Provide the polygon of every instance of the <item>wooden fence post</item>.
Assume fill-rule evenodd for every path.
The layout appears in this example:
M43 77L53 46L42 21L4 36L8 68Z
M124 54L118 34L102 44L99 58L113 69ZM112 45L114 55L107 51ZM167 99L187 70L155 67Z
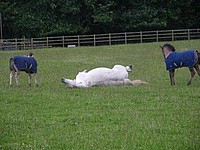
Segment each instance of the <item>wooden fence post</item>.
M190 29L188 29L188 40L190 40Z
M49 47L49 38L47 36L46 40L47 48Z
M111 45L112 44L111 39L111 33L109 33L109 45Z
M34 46L33 45L33 38L31 38L31 48L32 50Z
M159 40L158 29L156 32L156 40L158 43Z
M174 41L174 31L172 29L172 41Z
M94 46L96 46L96 42L95 35L94 33Z
M80 46L80 39L79 34L77 38L78 38L78 46Z
M140 43L144 42L143 41L142 36L142 31L140 31Z
M17 42L17 38L15 38L15 47L17 51L18 49Z
M25 41L26 43L25 39L26 40L24 35L23 41L24 51L26 47L26 44Z
M127 33L125 31L125 44L127 44Z
M66 37L62 36L62 41L63 49L65 46L65 38Z

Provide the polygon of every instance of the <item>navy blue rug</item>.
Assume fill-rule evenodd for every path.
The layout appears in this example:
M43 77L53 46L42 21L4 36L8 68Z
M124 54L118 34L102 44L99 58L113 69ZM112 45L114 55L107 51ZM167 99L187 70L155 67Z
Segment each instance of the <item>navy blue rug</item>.
M37 73L37 61L33 58L35 57L20 56L14 56L13 58L15 66L16 64L17 69L22 70L20 71L25 71L31 73Z
M171 70L181 67L190 67L194 66L196 62L195 57L195 52L196 54L195 50L185 50L187 51L179 52L175 52L171 53L166 59L165 57L166 69L167 70Z

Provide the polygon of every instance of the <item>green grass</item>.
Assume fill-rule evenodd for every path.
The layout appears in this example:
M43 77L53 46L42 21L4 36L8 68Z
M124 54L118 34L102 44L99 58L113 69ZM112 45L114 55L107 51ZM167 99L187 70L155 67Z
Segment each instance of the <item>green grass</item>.
M127 149L150 149L154 150L183 149L195 150L200 149L200 79L197 75L191 86L186 86L189 76L189 72L187 68L177 69L175 78L176 82L176 87L171 87L169 80L168 73L165 69L165 65L161 51L159 47L162 43L149 43L145 44L137 44L95 47L65 48L57 48L33 50L32 51L39 64L38 71L39 87L29 87L26 74L22 73L20 77L20 86L18 89L14 81L13 87L8 87L9 76L8 61L11 56L19 54L24 55L31 51L0 51L0 149L87 149ZM115 87L97 87L85 89L67 89L60 81L61 77L74 79L76 74L80 71L94 68L102 66L107 67L111 67L116 64L126 65L133 64L134 66L133 72L129 74L130 79L138 79L149 82L149 85L134 87L127 86ZM200 40L172 42L178 51L189 48L195 49L199 49Z

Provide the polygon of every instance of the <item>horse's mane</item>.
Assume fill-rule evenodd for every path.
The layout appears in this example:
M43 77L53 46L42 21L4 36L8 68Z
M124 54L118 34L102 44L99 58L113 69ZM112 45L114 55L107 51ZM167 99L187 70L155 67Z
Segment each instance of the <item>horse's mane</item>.
M163 45L162 48L163 49L165 47L174 52L175 51L176 51L174 47L170 44L167 43Z

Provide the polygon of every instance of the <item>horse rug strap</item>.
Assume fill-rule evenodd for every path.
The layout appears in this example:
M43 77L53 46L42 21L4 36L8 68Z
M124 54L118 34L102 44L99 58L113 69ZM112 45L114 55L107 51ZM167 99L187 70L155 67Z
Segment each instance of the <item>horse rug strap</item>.
M167 70L171 70L182 67L190 67L194 66L196 62L195 57L195 50L185 50L187 51L179 52L175 52L171 53L166 59L165 57L166 69Z
M14 63L19 70L30 72L35 73L37 73L37 62L33 57L21 56L15 56L13 57Z

